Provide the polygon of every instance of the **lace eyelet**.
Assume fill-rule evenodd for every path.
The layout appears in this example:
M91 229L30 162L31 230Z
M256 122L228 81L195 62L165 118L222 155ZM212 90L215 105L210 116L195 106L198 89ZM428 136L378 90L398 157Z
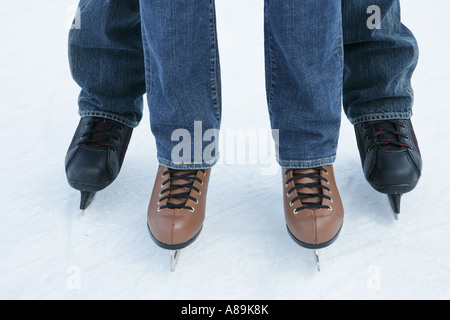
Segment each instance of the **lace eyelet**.
M159 213L161 211L161 207L158 207L157 210Z
M191 211L193 213L195 210L195 208L191 207L190 213Z
M201 195L203 193L200 191L199 190L198 195Z
M329 211L333 211L333 209L330 205L328 209Z
M157 205L160 205L162 203L159 201L158 200Z
M292 200L291 202L290 200L289 204L292 208L293 205Z
M290 197L290 193L287 193L287 197Z
M294 215L297 215L298 213L297 209L294 209L293 212Z
M116 150L118 149L114 148L113 147L112 152L116 153L118 151Z
M196 199L195 202L197 204L200 202Z

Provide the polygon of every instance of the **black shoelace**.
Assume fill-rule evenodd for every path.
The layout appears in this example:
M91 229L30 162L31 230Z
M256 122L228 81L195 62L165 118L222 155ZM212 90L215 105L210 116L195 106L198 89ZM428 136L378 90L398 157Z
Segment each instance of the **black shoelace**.
M383 120L381 121L371 121L366 124L362 129L367 130L369 126L373 126L375 132L374 136L368 135L365 136L365 139L374 141L375 142L368 147L368 153L378 146L380 146L385 149L395 148L396 149L406 148L413 149L409 144L404 143L399 139L400 137L407 140L411 139L406 134L397 130L397 125L405 129L405 125L394 120Z
M168 178L162 183L162 187L170 183L170 187L163 189L160 194L161 198L159 200L158 204L167 199L167 204L162 206L158 208L158 211L165 208L172 209L187 209L194 213L194 208L186 205L186 204L189 199L194 201L196 204L198 201L195 197L191 196L191 190L195 190L200 196L201 192L198 188L194 186L194 182L197 181L203 185L203 181L199 178L197 176L198 171L200 171L206 174L205 170L192 170L185 173L175 175L181 171L179 170L169 169L163 172L163 176L169 175ZM173 184L172 182L180 179L189 181L188 183L182 184ZM182 202L178 204L172 203L168 201L171 199L175 199L182 200ZM181 189L188 189L183 192L173 193L173 191L177 191ZM162 195L166 193L168 192L170 193L162 197Z
M82 144L87 146L109 148L116 152L115 146L109 142L111 138L117 141L120 141L120 137L114 133L115 127L122 131L124 126L117 122L108 119L102 118L94 118L85 124L86 130L84 134L80 137L81 141L77 144L80 145Z
M308 188L317 189L321 192L313 192L309 193L297 192L297 196L293 199L291 201L290 205L293 205L294 201L301 200L302 206L295 209L294 212L297 213L302 210L309 209L311 210L324 208L331 210L333 209L329 206L322 205L322 200L325 199L331 200L331 197L323 194L323 189L330 191L330 188L322 184L321 181L325 181L328 185L328 180L320 175L321 171L328 172L325 168L321 167L317 167L315 172L303 173L296 171L299 169L290 169L286 171L286 174L292 170L293 177L289 178L286 182L286 184L291 183L289 182L294 181L294 186L288 192L288 196L293 192L302 188ZM310 179L317 180L315 182L303 183L296 182L296 181L304 178L308 178ZM310 198L319 198L319 201L315 202L303 201L302 200Z

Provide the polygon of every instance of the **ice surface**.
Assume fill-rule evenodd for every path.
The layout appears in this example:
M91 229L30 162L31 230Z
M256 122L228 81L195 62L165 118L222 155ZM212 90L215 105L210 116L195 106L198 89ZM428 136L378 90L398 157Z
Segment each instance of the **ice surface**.
M76 101L79 89L71 79L67 59L67 30L77 4L74 0L53 1L51 5L29 0L1 3L0 24L0 85L2 150L0 160L0 298L7 299L450 299L450 229L449 170L445 169L449 159L450 41L447 30L450 1L433 0L432 4L418 0L403 1L403 19L419 40L421 51L420 62L413 80L416 96L414 122L424 160L423 177L415 190L403 197L401 220L395 222L386 197L374 191L364 180L352 127L344 116L335 170L346 212L345 224L338 240L332 247L321 250L322 273L316 273L314 254L296 245L287 234L282 209L281 174L262 174L261 165L220 163L213 170L207 208L207 217L201 236L192 246L183 251L175 274L169 271L169 253L159 248L151 241L146 228L146 211L157 165L154 141L149 128L147 110L141 124L135 131L122 172L113 185L98 194L92 206L81 216L78 209L80 195L66 183L63 163L66 150L78 121ZM223 80L223 130L242 129L267 129L270 125L265 101L262 0L217 0L217 9Z

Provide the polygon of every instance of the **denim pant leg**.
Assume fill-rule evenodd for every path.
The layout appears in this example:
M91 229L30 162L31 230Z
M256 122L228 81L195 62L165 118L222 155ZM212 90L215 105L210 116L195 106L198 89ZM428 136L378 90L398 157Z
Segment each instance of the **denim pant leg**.
M341 110L343 59L341 2L337 1L301 0L265 0L265 29L266 77L267 97L272 128L278 144L278 153L277 160L282 167L295 168L308 168L331 164L335 160L341 120Z
M399 0L342 0L343 20L345 68L344 73L344 90L343 95L344 111L352 124L381 119L407 119L412 116L413 92L411 85L411 78L418 61L418 48L416 40L411 32L401 22ZM378 17L380 24L376 25Z
M118 121L131 127L136 127L142 118L143 98L145 91L145 71L138 0L81 0L79 6L78 27L71 30L69 36L69 57L71 71L74 79L82 89L79 98L79 115L84 116L99 116Z
M215 164L218 155L217 142L221 116L221 94L219 56L218 52L214 0L140 0L145 57L148 100L151 128L156 140L158 159L161 165L176 169L200 169L209 168Z

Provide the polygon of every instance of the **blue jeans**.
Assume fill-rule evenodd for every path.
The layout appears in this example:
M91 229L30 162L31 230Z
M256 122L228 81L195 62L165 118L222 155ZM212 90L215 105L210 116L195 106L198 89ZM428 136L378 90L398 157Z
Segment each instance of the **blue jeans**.
M159 162L166 167L199 169L212 167L218 158L217 147L207 151L207 158L202 153L216 141L221 119L221 92L220 69L214 0L80 0L81 28L71 30L69 38L69 56L73 77L82 89L79 100L79 112L81 116L99 116L109 118L136 128L142 118L143 96L147 92L151 126L156 142ZM265 39L267 99L272 129L277 129L278 162L281 166L292 168L309 168L334 163L339 135L342 93L344 89L344 109L352 123L383 116L408 116L412 104L404 98L412 99L412 91L408 83L413 67L406 72L401 66L412 66L417 54L403 55L403 50L416 53L414 38L400 22L398 0L379 0L383 15L383 29L374 33L366 27L367 7L375 1L347 0L341 1L310 0L265 0ZM384 67L387 56L391 59L396 68ZM183 161L174 161L174 155L179 156L178 150L183 153ZM190 147L179 150L180 140ZM395 86L391 79L403 80ZM360 65L369 62L366 67Z
M400 2L396 0L343 0L344 51L345 60L343 98L344 111L352 124L375 120L390 119L411 119L414 94L411 85L411 78L418 61L418 47L415 37L400 21ZM371 29L362 27L367 21L370 16L364 11L375 3L380 9L381 22L380 29L375 28Z

